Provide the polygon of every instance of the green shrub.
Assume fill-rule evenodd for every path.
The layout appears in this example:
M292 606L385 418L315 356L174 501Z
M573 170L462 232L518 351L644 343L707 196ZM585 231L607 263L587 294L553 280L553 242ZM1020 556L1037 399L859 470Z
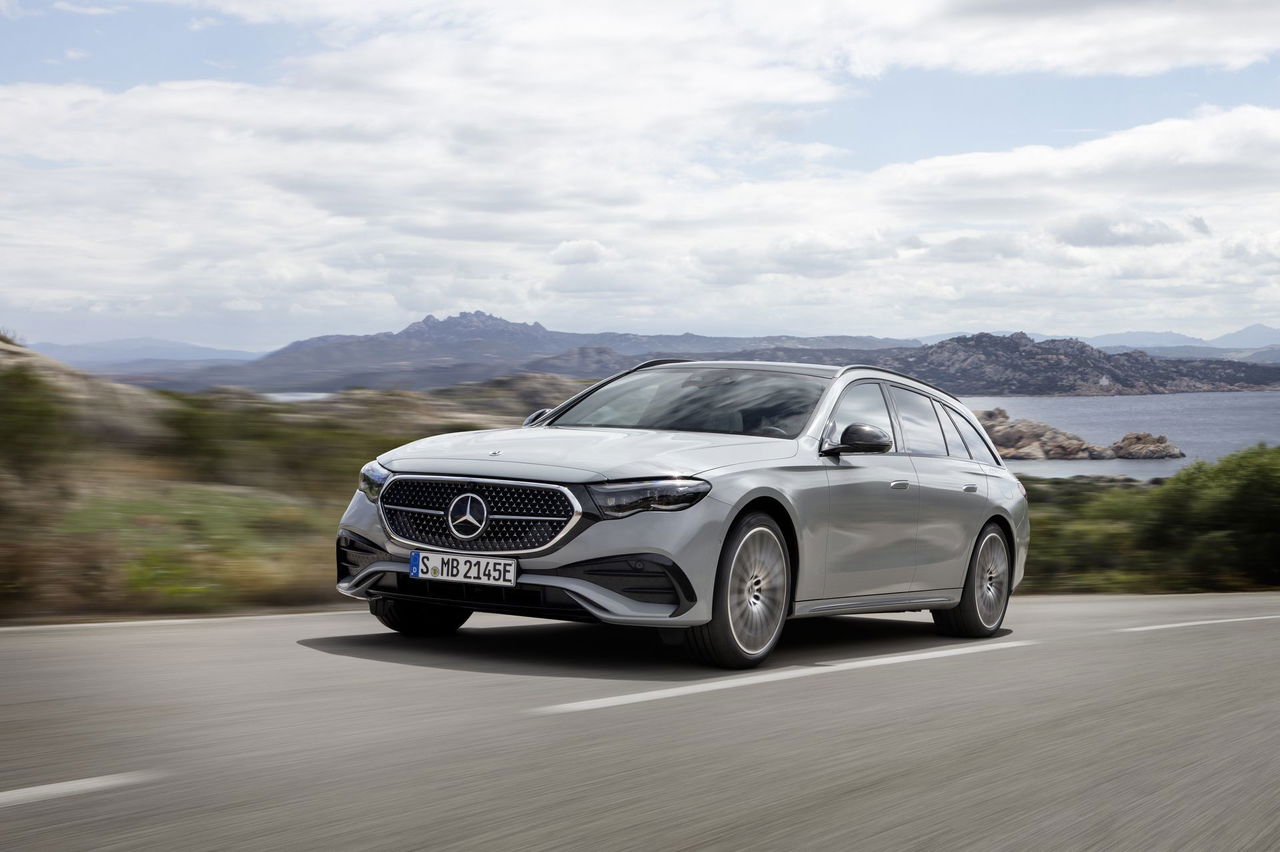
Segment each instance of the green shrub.
M1032 506L1032 543L1028 554L1027 591L1226 591L1280 586L1280 447L1256 446L1227 456L1215 464L1196 462L1160 484L1135 488L1133 483L1033 480L1026 483Z
M69 414L57 391L28 366L19 365L0 372L0 465L22 477L30 474L76 444Z

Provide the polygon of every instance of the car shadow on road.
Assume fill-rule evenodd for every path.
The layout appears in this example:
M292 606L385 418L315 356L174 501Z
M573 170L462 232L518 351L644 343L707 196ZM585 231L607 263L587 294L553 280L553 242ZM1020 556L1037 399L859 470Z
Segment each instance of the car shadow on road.
M309 638L297 641L300 646L330 654L409 666L509 675L679 682L740 674L698 666L688 659L683 648L665 645L654 630L593 624L548 622L463 629L453 636L441 638L412 638L389 632ZM931 623L889 618L835 616L790 621L777 648L762 668L769 669L939 649L973 641L938 635Z

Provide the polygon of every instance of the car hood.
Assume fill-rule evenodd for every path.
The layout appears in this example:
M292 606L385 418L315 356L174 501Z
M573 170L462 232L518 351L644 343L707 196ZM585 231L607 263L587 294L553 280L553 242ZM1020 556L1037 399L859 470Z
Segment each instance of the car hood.
M536 427L503 429L446 434L415 441L380 456L379 462L394 472L544 480L558 482L586 482L619 479L692 475L730 464L786 458L796 454L796 441L728 434L602 428Z

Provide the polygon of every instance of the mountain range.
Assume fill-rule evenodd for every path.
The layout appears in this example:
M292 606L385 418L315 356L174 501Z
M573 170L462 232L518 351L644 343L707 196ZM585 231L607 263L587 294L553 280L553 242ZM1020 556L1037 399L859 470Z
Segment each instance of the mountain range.
M589 334L551 331L538 323L513 323L479 311L441 319L430 315L398 332L370 335L331 335L301 340L268 354L235 349L210 347L149 337L78 344L35 343L32 349L83 369L141 383L158 384L199 371L199 381L216 382L218 373L210 368L234 367L248 361L263 360L259 373L288 376L298 363L308 372L330 356L340 371L347 354L355 354L355 365L377 373L388 367L403 369L405 355L421 371L447 367L446 373L455 372L457 365L554 355L582 347L602 346L624 355L659 351L705 353L776 347L812 349L876 349L921 346L980 332L953 332L902 339L847 335L819 337L788 336L740 337L681 334L648 335L608 332ZM1207 340L1175 332L1133 331L1074 338L1112 354L1140 350L1158 358L1239 360L1260 363L1280 363L1280 328L1257 324ZM1036 342L1066 337L1026 331L1027 336ZM1005 337L1014 331L982 332ZM273 380L271 375L256 375L253 380Z
M73 366L101 371L105 368L114 371L128 371L136 367L146 370L162 365L170 370L174 362L196 363L205 362L201 366L209 366L208 361L237 362L259 358L263 353L232 349L216 348L154 338L132 338L80 344L35 343L28 348Z
M366 335L331 335L300 341L252 361L126 377L133 384L189 391L230 384L262 392L339 390L352 387L426 390L522 372L537 372L584 378L599 378L657 356L749 360L778 360L833 364L863 363L883 366L916 375L962 394L1125 394L1256 388L1280 385L1280 367L1214 358L1158 359L1140 351L1108 353L1076 339L1037 340L1023 333L965 335L926 345L918 340L847 335L818 337L775 336L744 338L683 335L587 334L552 331L537 323L513 323L480 311L439 319L431 315L397 332Z
M429 315L399 331L367 335L329 335L298 341L246 364L225 364L192 371L153 370L140 373L114 372L117 377L142 385L190 390L219 385L237 385L265 391L328 390L352 386L388 387L387 380L397 381L396 387L423 389L504 375L529 361L584 347L602 347L629 357L656 351L672 351L697 354L752 347L792 347L804 349L845 348L871 349L920 346L918 340L843 335L819 337L774 336L758 337L715 337L692 334L646 335L613 332L579 333L552 331L537 323L515 323L477 310L441 319Z

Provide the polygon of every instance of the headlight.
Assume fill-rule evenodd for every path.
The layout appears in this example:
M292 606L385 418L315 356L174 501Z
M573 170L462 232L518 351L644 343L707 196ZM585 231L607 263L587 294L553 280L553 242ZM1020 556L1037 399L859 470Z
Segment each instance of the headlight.
M685 509L695 504L711 490L711 483L696 479L662 479L653 480L610 483L587 486L602 515L606 518L620 518L644 511L675 511Z
M359 479L359 490L367 496L372 502L377 502L382 488L393 473L380 465L376 460L368 463L361 469Z

